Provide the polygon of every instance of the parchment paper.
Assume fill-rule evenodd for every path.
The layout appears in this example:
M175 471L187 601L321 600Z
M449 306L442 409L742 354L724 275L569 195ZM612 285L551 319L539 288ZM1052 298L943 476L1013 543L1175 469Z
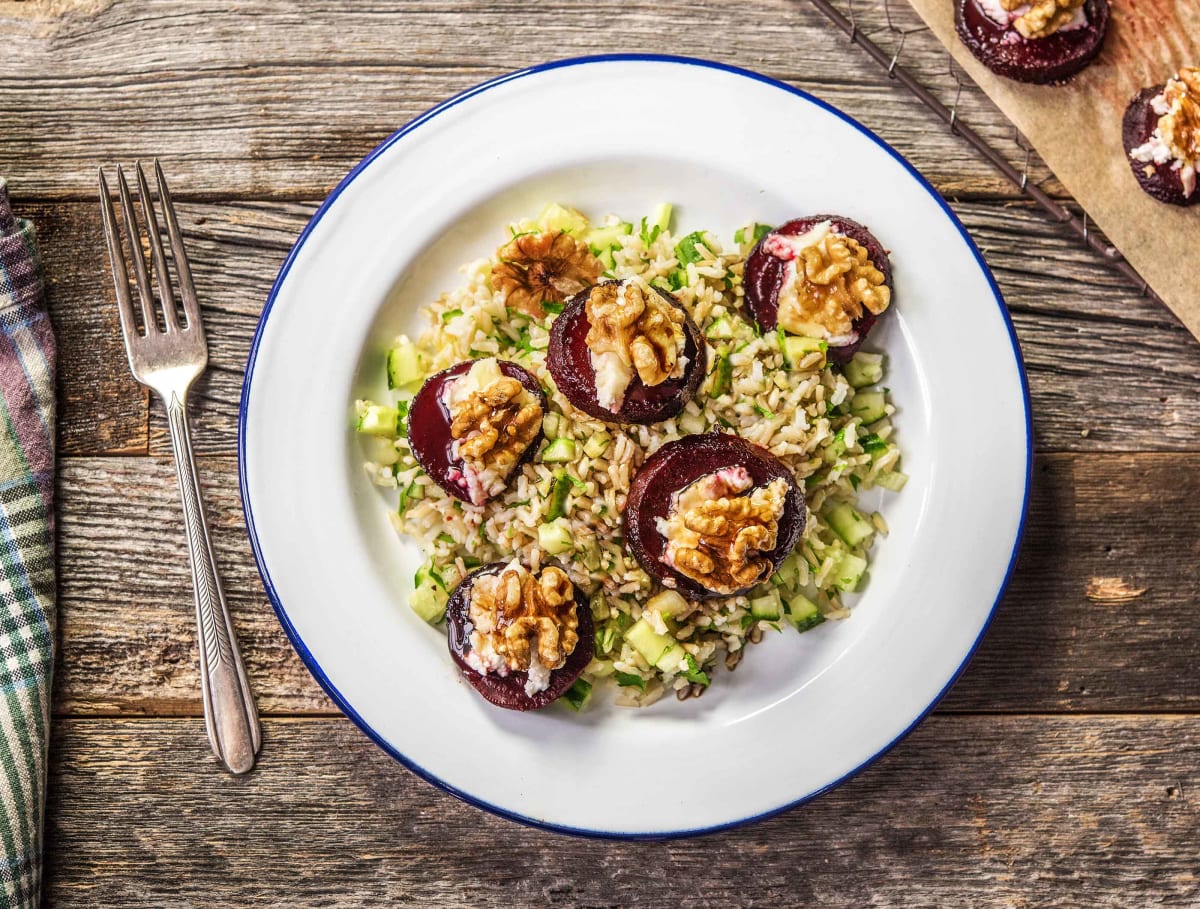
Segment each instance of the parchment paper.
M1162 83L1182 65L1200 65L1200 0L1112 0L1112 17L1100 57L1065 86L1029 86L999 77L978 62L961 42L954 28L954 0L909 0L960 65L1015 124L1094 221L1195 336L1200 337L1200 203L1185 209L1156 201L1140 189L1127 162L1122 143L1121 122L1128 101L1143 87Z

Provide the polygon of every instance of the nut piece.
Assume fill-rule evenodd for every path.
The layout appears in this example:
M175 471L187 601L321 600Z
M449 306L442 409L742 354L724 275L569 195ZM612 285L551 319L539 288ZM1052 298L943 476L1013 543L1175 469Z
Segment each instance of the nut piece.
M871 261L865 248L852 238L833 233L832 222L825 221L801 236L793 237L774 234L766 241L765 250L780 259L792 260L779 295L778 324L792 333L838 340L854 340L854 321L862 317L864 307L875 315L881 314L890 304L891 290L884 282L884 275Z
M1200 164L1200 67L1185 67L1180 69L1175 77L1167 82L1163 94L1163 106L1167 109L1161 116L1157 127L1163 141L1175 158L1186 164Z
M779 521L782 516L787 492L787 480L779 478L751 490L754 481L743 467L734 467L703 477L678 493L663 531L667 541L665 560L682 574L717 593L731 594L753 586L763 580L771 572L771 562L762 555L776 547Z
M622 281L603 284L594 288L588 297L585 306L589 327L586 339L597 380L597 397L602 406L614 411L619 410L634 371L646 386L656 386L677 374L686 363L681 362L685 343L685 314L637 277Z
M1007 0L1000 0L1001 5L1007 12L1013 12L1026 5L1030 8L1012 22L1014 27L1025 39L1035 39L1049 36L1071 22L1079 9L1083 6L1084 0Z
M502 489L509 475L539 432L543 415L542 403L516 379L501 373L495 358L476 361L468 373L447 387L445 401L451 417L450 433L454 441L454 454L463 460L471 501L478 505Z
M593 283L603 271L603 265L591 252L587 245L564 232L527 234L516 237L498 252L499 262L492 268L491 279L493 287L506 295L506 305L538 318L546 316L545 302L559 303Z
M555 566L547 566L537 576L515 561L496 574L479 576L472 587L469 616L474 629L471 635L472 649L484 655L484 662L503 674L513 671L529 672L536 662L539 669L550 670L562 667L578 643L578 620L574 586L565 573Z

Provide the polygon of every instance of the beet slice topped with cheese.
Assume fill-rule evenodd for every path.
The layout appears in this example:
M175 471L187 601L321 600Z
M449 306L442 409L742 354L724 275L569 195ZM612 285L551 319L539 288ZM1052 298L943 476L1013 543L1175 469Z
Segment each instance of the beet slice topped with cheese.
M415 458L428 475L450 495L479 506L504 490L511 475L533 454L542 435L541 425L547 406L545 395L535 376L515 363L491 358L460 363L428 378L412 401L408 418L408 439Z
M707 371L707 351L700 331L682 305L671 294L636 279L602 282L574 296L552 324L546 363L557 387L575 408L606 422L650 424L677 416L695 395Z
M1173 114L1172 109L1164 97L1169 87L1165 84L1144 89L1135 96L1127 108L1123 120L1123 144L1134 175L1143 190L1160 201L1179 206L1189 206L1200 202L1200 188L1196 163L1187 163L1176 155L1173 149L1163 142L1160 127L1162 116L1155 108L1156 104ZM1187 74L1186 81L1172 80L1171 86L1178 104L1189 103L1193 110L1200 105L1200 68L1190 68L1179 75ZM1200 127L1195 127L1190 140L1176 132L1177 141L1186 141L1194 149L1200 150Z
M457 586L446 604L448 650L465 678L488 702L506 709L522 711L542 708L566 693L592 659L594 644L594 623L588 603L560 569L548 565L536 576L521 566L499 561L475 570ZM531 653L554 649L563 662L557 668L513 669L510 662L522 662L519 648L512 650L512 634L506 635L518 622L538 631L518 638ZM516 575L516 591L503 581L506 571ZM556 630L552 636L538 626L549 620ZM516 594L507 602L503 602L507 592Z
M1035 24L1044 26L1026 36L1021 30L1030 31L1023 18L1030 8L1028 4L1008 11L999 0L956 0L956 29L965 46L986 66L999 75L1026 83L1051 84L1064 82L1087 66L1098 54L1102 46L1110 15L1108 0L1086 0L1078 10L1071 13L1071 20L1052 30L1045 28L1042 19Z
M868 276L868 292L883 304L875 304L881 313L890 303L893 291L890 259L882 245L865 226L849 218L827 214L792 220L763 236L748 256L744 273L744 300L750 315L766 332L781 328L794 334L811 336L828 343L828 358L839 363L849 362L875 323L877 316L848 285L847 276L834 277L834 283L818 285L801 276L798 267L803 253L796 248L800 238L818 237L823 226L828 225L828 233L814 244L826 262L832 245L836 247L847 239L865 253L865 262L855 262L859 275ZM840 313L829 309L826 302L832 291L852 299ZM818 314L810 316L802 309L805 301L811 302ZM780 312L781 299L785 304L783 317ZM832 319L837 325L825 324Z
M741 594L768 579L796 546L805 525L804 497L789 468L765 449L732 434L710 433L688 436L665 445L645 461L631 485L624 514L626 542L644 569L664 585L694 599Z

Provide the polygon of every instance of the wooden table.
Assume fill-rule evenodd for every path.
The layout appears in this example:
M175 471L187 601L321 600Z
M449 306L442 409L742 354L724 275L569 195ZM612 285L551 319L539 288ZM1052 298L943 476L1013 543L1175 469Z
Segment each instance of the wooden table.
M39 230L60 351L60 655L55 683L46 887L50 906L483 906L1198 907L1200 899L1200 346L1168 312L1148 302L1015 193L800 0L510 3L426 2L352 4L253 0L228 11L193 0L32 0L0 3L0 171ZM354 163L394 129L446 96L500 73L552 58L615 50L685 52L747 66L808 89L857 117L901 150L948 198L985 252L1006 296L1027 358L1038 446L1031 514L1018 570L977 658L932 717L877 765L816 803L742 830L686 841L635 844L565 838L500 821L434 789L394 763L337 713L290 648L265 598L242 527L235 454L237 402L250 339L273 276L314 207ZM204 736L188 569L164 419L125 370L94 193L96 165L161 155L176 192L210 338L212 365L197 397L195 433L218 553L265 730L260 766L246 779L218 771ZM910 37L905 59L946 95L945 55L927 35ZM997 144L1009 142L1012 129L978 92L967 91L962 114ZM883 9L870 1L855 4L866 27L880 27ZM1060 195L1062 189L1035 163L1034 176ZM900 25L918 24L899 3ZM666 99L678 123L682 99Z

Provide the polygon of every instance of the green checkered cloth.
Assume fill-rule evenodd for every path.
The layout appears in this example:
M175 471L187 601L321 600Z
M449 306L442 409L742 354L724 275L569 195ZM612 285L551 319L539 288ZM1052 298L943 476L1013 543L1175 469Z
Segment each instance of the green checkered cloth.
M0 179L0 857L0 907L37 907L40 900L43 822L55 625L54 518L55 342L45 306L40 266L32 224L14 217L4 179Z

